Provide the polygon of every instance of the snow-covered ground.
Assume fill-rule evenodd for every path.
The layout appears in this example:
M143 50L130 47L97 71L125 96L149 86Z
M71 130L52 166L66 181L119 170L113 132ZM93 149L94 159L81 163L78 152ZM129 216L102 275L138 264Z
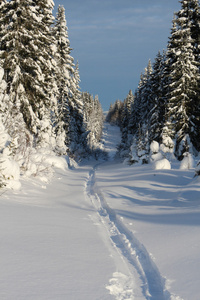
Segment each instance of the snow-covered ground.
M0 268L0 299L7 300L23 300L27 299L40 300L135 300L200 300L200 294L199 277L200 273L200 183L199 178L193 178L194 170L180 170L179 165L175 163L170 170L155 170L152 165L138 166L128 166L112 160L115 153L115 146L119 142L120 134L118 128L105 124L104 133L105 148L110 152L110 162L100 162L92 161L73 170L67 169L63 170L57 169L49 185L36 180L27 180L22 183L21 191L10 191L2 192L0 199Z
M121 164L108 164L97 167L96 175L97 185L102 198L102 204L105 200L108 211L114 211L117 217L115 223L117 223L121 234L125 234L130 243L130 251L135 251L142 266L143 274L141 270L143 282L148 284L148 289L153 296L148 299L173 299L198 300L200 297L200 288L199 284L200 272L200 190L200 183L199 178L194 179L194 170L184 171L178 169L166 170L153 170L150 165L137 167L122 166ZM164 296L156 296L160 289L164 291ZM133 266L135 266L134 262L130 261L129 254L124 255ZM121 228L121 223L125 226Z

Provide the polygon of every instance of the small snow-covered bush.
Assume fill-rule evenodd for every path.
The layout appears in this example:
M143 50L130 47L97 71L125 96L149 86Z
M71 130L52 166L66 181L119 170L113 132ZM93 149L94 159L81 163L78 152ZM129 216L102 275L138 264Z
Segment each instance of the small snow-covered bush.
M18 163L16 162L11 158L3 154L0 154L0 160L1 168L0 173L1 171L1 177L3 178L4 184L7 188L11 188L12 189L17 190L21 187L20 178L20 169Z
M164 169L171 169L171 165L169 161L165 158L154 162L154 168L155 170Z
M150 160L153 162L160 160L164 159L163 158L162 152L161 154L160 152L158 153L152 154Z
M152 141L151 145L150 143L150 150L152 154L154 154L158 153L160 149L159 144L159 143L155 141Z
M184 160L185 155L185 153L187 157L189 153L193 153L193 146L191 142L190 138L188 134L186 134L182 139L178 146L178 147L176 155L177 155L178 159L182 159L183 158Z
M20 169L18 163L15 161L13 159L10 155L9 144L10 146L10 138L6 131L4 126L0 118L0 185L1 187L6 186L7 188L18 189L22 186L21 185L19 181L20 175Z
M139 158L137 154L136 144L134 140L130 148L130 155L129 153L130 157L129 160L130 164L138 163L139 162Z
M150 162L154 162L162 159L163 157L163 156L160 151L160 147L158 142L154 141L150 144Z
M28 160L23 166L23 175L26 177L32 177L30 176L36 177L41 180L47 182L51 177L53 173L53 168L57 168L65 170L66 169L68 164L67 160L63 157L59 156L57 156L54 152L47 148L41 148L37 149L31 149Z
M193 168L194 164L194 160L192 155L188 152L187 152L183 154L184 157L182 161L181 160L180 169L184 170L182 169L189 169Z
M162 138L162 142L160 146L160 150L162 151L165 156L169 156L169 157L174 154L174 150L175 146L174 142L171 138L168 133L168 130L165 126L163 129Z

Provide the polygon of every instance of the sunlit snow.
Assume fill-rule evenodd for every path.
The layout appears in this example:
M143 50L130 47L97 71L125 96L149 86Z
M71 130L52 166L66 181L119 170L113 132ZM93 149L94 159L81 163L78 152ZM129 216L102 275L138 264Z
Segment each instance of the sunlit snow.
M185 167L180 169L180 162L171 162L170 168L166 168L168 162L164 162L165 169L153 168L155 161L147 165L137 165L127 166L114 159L116 148L120 133L118 128L105 123L104 130L104 143L106 150L110 152L110 161L91 161L75 168L69 169L66 162L49 158L48 164L55 164L55 172L50 183L42 182L37 179L23 179L20 191L2 190L0 201L0 224L1 228L0 237L0 263L1 267L0 278L0 299L9 300L13 299L28 300L44 299L63 300L112 300L199 300L200 291L199 282L200 258L200 214L199 195L200 191L199 178L194 176L195 170L188 167L189 156L185 158ZM157 151L157 145L153 144L151 151Z

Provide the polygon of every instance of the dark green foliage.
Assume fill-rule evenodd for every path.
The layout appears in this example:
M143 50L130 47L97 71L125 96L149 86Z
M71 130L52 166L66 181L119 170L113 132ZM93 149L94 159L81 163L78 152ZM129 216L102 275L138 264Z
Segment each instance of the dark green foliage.
M112 125L116 125L121 127L122 120L123 106L123 102L122 102L119 100L118 100L113 104L115 105L111 105L108 113L106 117L106 122L108 122L112 124Z
M53 5L49 7L50 2L46 1L18 0L11 0L5 4L3 14L1 17L1 24L3 24L1 35L0 56L5 73L4 79L7 81L7 91L9 96L10 112L12 123L14 120L16 130L18 126L18 121L15 121L21 114L20 127L17 131L21 131L22 123L24 123L24 130L28 130L34 137L35 143L38 145L48 144L51 133L50 111L55 104L55 98L56 88L54 78L54 65L52 55L51 47L54 41L51 36L50 27L53 21L52 12ZM8 128L11 137L14 133ZM44 143L45 136L47 139ZM38 19L41 22L38 24Z
M142 75L137 89L135 95L130 114L122 123L122 141L119 148L122 153L127 146L133 154L133 159L131 154L130 160L139 161L142 153L147 156L150 150L150 145L153 140L164 145L165 150L169 149L170 154L174 148L174 153L178 159L182 159L185 152L195 153L200 150L200 76L199 72L200 68L200 25L199 0L181 0L181 9L174 15L173 24L166 52L158 53L152 68L150 62ZM124 110L126 117L126 101L124 101ZM130 138L134 147L130 147ZM138 155L138 160L135 156Z
M169 90L167 100L167 111L166 118L168 123L171 124L171 131L174 135L170 137L176 139L176 149L175 154L181 159L186 147L182 147L186 139L187 134L194 147L195 145L197 149L198 147L196 142L198 138L199 108L200 99L199 88L199 64L196 59L196 43L192 36L196 35L191 33L196 31L193 20L194 13L193 8L193 4L197 1L181 1L182 9L177 13L173 22L173 26L167 53L167 61L169 72Z

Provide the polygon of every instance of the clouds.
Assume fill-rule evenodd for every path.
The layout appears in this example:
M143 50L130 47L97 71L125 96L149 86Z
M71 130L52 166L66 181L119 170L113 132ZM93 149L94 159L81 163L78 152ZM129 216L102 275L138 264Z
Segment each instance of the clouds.
M173 12L178 10L180 7L178 0L112 0L54 0L56 5L60 4L65 6L71 45L74 50L72 54L75 58L79 60L80 65L81 85L82 89L99 95L104 108L108 107L110 102L114 102L118 98L124 99L128 93L129 89L135 89L139 80L140 74L150 58L154 59L158 51L165 48L170 33L171 21L173 17Z

